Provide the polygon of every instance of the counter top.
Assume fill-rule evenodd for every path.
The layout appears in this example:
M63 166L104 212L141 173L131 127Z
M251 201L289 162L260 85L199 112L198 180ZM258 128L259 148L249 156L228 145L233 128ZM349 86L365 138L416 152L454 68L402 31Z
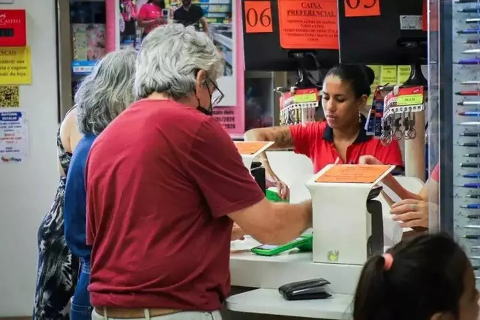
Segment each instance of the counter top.
M256 255L250 252L236 253L231 253L230 263L231 285L235 286L256 288L271 289L277 290L282 284L310 279L323 278L331 282L329 287L331 292L338 294L353 294L355 290L359 275L363 266L359 265L341 265L333 264L313 263L312 258L312 253L303 253L294 250L275 256L269 257Z
M230 311L263 314L299 317L322 319L348 319L350 315L350 310L353 299L353 295L335 294L327 299L320 300L286 301L278 292L278 290L270 289L259 289L228 297L226 302L226 306Z

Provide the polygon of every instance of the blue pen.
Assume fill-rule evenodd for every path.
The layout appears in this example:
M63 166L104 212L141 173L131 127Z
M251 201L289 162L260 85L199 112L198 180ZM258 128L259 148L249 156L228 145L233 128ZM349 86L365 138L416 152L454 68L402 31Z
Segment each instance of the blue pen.
M464 8L457 11L459 12L465 13L480 12L480 7L476 7L472 8Z
M472 173L463 175L464 178L480 178L480 172L478 173Z
M480 183L465 183L467 184L463 184L462 187L469 188L480 188Z
M480 209L480 204L466 204L468 205L464 205L460 206L461 208L468 209Z
M459 112L458 115L465 116L480 116L480 111L467 111L463 112Z
M480 59L462 59L460 60L459 60L458 64L467 65L475 65L480 64Z
M463 30L459 30L458 29L457 34L478 34L480 33L480 29L464 29Z

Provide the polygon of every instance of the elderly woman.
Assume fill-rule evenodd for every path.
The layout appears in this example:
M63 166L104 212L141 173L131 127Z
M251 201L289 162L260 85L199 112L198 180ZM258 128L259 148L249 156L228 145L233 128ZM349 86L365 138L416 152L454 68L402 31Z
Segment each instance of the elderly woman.
M83 137L79 142L71 160L70 168L67 177L64 204L65 234L66 243L74 255L81 259L82 268L71 306L70 313L71 320L90 320L92 310L87 289L90 277L90 247L86 245L86 212L85 165L89 151L95 139L109 124L113 120L129 106L135 99L133 88L135 70L136 50L122 50L107 54L95 67L93 73L86 77L80 86L75 96L78 126Z
M93 307L92 320L129 319L161 317L167 319L219 319L222 303L229 294L229 263L233 221L261 241L273 244L292 240L311 225L311 204L271 204L245 167L233 142L219 122L211 116L212 108L224 97L217 85L217 78L223 74L223 58L208 35L178 23L156 28L146 36L137 59L135 87L137 95L142 99L128 108L98 137L90 152L87 163L87 243L92 245L92 265L89 291ZM278 216L284 217L286 221L278 222Z

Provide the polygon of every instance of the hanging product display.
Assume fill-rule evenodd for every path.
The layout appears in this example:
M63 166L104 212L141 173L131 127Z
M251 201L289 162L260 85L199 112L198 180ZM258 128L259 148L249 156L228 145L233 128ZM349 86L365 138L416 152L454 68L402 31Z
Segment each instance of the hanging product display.
M316 110L319 106L319 91L317 88L307 89L299 89L295 87L289 88L277 88L275 91L281 93L280 104L280 125L288 125L311 122L315 121Z
M404 139L407 140L416 138L417 134L415 127L416 123L416 113L420 112L425 110L425 90L423 86L404 87L396 86L384 97L384 108L382 118L382 126L381 140L384 145L390 144L393 139L398 140ZM384 88L380 87L376 91L386 90Z

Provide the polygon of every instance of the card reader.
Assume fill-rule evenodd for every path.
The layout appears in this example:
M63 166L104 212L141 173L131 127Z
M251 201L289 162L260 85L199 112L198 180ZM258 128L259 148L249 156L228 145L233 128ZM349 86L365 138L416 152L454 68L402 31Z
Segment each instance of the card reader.
M267 256L273 256L292 249L300 247L304 247L310 245L311 248L312 238L313 240L313 234L304 234L299 237L293 241L284 245L262 245L251 249L252 252L258 255Z

